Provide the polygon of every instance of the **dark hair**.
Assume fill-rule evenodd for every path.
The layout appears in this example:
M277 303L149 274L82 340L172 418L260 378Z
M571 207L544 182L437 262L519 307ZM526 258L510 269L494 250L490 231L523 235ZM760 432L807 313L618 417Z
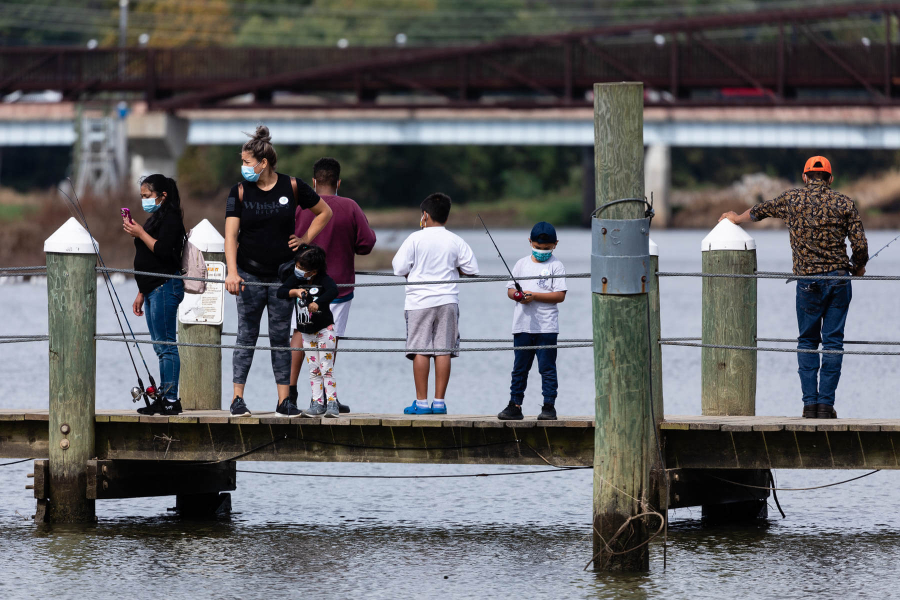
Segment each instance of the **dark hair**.
M828 181L832 175L824 171L810 171L805 174L809 180L815 180Z
M158 210L151 215L144 225L145 230L149 233L156 228L166 214L175 211L183 222L184 215L179 193L175 180L164 175L160 174L153 174L140 179L140 186L146 185L150 190L158 195L165 193L165 199Z
M451 199L448 195L441 193L433 193L427 197L420 205L422 211L428 213L433 220L441 224L445 224L448 219L451 207Z
M309 244L302 244L295 253L294 258L294 262L299 265L303 270L316 271L318 275L325 274L327 270L326 263L326 253L321 247Z
M274 148L272 144L269 129L263 125L259 125L253 135L246 133L251 139L244 143L241 150L249 152L259 161L266 159L270 167L274 168L277 161L277 156Z
M328 157L324 157L317 160L313 167L313 177L318 183L332 187L336 187L340 178L340 164L336 159Z

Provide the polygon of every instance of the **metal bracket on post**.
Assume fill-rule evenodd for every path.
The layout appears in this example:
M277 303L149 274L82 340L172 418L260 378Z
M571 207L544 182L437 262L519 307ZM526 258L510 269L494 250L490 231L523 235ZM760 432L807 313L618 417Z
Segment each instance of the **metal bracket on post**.
M650 221L652 217L626 220L604 219L597 217L602 207L593 214L592 224L591 288L593 293L608 295L626 295L647 293L650 261L649 244Z

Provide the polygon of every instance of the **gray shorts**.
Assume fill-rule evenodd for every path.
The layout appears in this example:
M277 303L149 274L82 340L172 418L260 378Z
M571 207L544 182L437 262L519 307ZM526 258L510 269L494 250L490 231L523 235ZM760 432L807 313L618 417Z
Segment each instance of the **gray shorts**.
M458 349L460 341L458 325L459 313L459 307L457 303L452 303L429 308L405 311L407 331L407 349L429 350L440 349ZM412 359L418 354L429 356L449 355L454 358L459 355L458 351L424 352L406 353L407 358Z

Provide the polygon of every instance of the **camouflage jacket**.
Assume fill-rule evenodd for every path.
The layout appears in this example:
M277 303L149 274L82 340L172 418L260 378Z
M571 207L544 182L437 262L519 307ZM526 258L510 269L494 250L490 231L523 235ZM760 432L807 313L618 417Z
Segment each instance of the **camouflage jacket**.
M788 227L793 255L793 273L797 275L821 274L842 269L849 270L865 265L868 260L868 247L863 226L858 211L850 198L831 189L825 181L812 180L806 187L789 190L772 200L757 204L750 211L751 220L756 221L771 217L783 219ZM852 264L847 255L845 240L849 237L852 250Z

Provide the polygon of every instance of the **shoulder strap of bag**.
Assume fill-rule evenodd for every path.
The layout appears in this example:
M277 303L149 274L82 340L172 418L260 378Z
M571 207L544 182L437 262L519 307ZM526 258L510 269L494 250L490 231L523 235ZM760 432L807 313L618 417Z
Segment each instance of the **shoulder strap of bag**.
M290 178L293 194L295 206L298 202L298 184L296 178L292 177Z
M243 202L243 184L239 182L238 187L238 195L239 201Z

